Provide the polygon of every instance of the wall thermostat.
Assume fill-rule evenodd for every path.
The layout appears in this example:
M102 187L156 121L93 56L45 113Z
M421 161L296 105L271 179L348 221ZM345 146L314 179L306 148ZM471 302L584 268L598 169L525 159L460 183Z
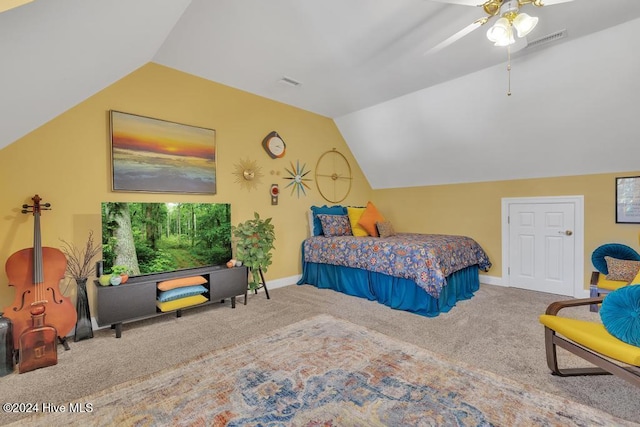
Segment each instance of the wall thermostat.
M271 202L272 205L276 205L278 204L278 200L279 190L278 184L272 184L270 188Z

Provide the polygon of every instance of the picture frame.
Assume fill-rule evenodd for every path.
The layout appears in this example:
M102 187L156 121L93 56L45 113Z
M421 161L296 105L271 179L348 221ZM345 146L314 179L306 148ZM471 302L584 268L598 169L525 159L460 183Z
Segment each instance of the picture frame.
M640 176L634 176L630 177L616 177L616 223L625 223L640 224Z
M112 191L166 193L216 194L216 151L215 130L147 117L139 115L110 110L110 131L112 174Z

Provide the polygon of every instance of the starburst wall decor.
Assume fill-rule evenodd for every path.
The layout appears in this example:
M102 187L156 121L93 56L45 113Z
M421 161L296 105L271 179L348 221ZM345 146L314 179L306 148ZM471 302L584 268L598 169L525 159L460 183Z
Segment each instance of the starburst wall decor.
M235 168L234 175L236 175L236 182L240 184L241 188L249 190L257 188L257 185L261 182L262 174L261 169L255 160L242 159L234 166Z
M301 168L298 160L297 159L295 167L292 161L291 164L291 170L285 168L286 172L291 176L287 177L284 177L284 179L292 181L284 188L292 187L291 194L292 196L296 192L298 199L301 193L306 196L306 189L311 189L305 182L311 181L311 178L305 178L308 173L309 175L310 170L305 171L306 164L303 164Z

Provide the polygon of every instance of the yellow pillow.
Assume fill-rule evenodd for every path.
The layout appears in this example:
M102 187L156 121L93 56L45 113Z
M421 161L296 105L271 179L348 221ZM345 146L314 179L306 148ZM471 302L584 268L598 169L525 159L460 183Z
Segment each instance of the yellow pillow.
M640 271L639 271L634 278L628 283L631 284L640 284ZM600 276L602 276L601 274Z
M188 277L180 278L163 281L157 284L157 288L162 291L166 291L180 287L199 285L207 283L207 279L201 276L190 276Z
M357 223L360 219L366 208L347 207L347 210L353 236L360 237L364 237L369 235L365 229Z
M200 304L209 301L206 297L202 295L195 295L164 302L156 301L157 307L163 312L174 311L183 308Z
M386 220L380 213L374 205L369 201L365 209L358 222L358 224L366 230L368 234L374 237L378 237L379 235L376 224L378 222L382 222Z

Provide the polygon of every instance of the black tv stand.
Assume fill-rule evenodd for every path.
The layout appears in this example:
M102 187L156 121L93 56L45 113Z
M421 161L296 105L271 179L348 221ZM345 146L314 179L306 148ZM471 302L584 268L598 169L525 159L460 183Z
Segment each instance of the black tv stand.
M97 295L97 322L99 326L111 326L115 331L116 338L120 338L122 333L122 324L170 313L161 311L156 307L157 293L157 284L162 281L193 276L201 276L208 280L203 286L208 289L204 295L209 300L204 303L175 310L176 316L181 318L183 310L219 302L224 303L225 299L230 298L232 309L236 304L236 296L245 295L248 285L248 270L245 266L229 268L219 265L132 277L124 284L113 286L101 286L98 281L94 281Z

